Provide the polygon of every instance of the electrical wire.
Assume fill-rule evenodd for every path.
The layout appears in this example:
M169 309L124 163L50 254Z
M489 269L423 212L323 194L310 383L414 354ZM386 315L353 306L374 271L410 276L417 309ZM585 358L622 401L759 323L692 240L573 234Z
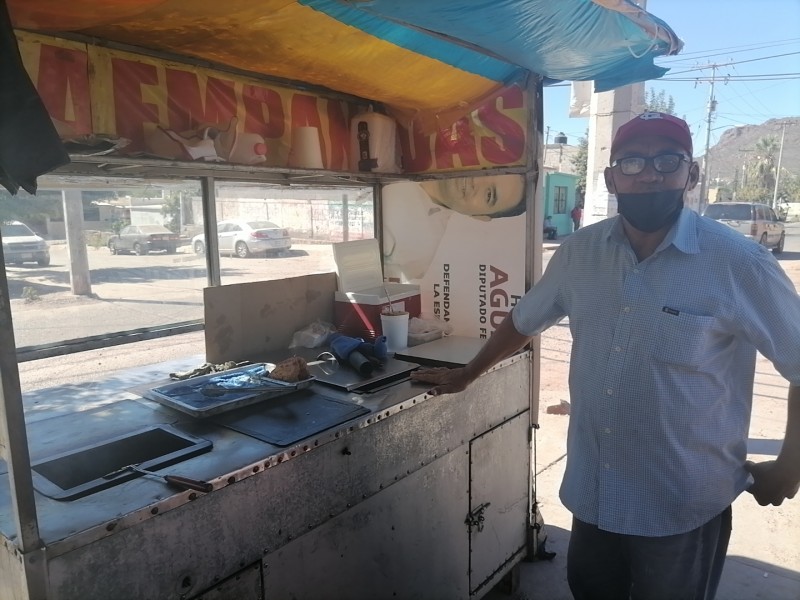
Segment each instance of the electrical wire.
M694 60L745 52L751 52L764 49L773 49L780 46L792 45L799 41L800 38L790 38L785 40L777 40L774 42L767 42L714 49L703 51L684 53L679 54L662 58L663 62L667 62L674 65L681 62L690 57Z
M719 68L736 65L765 60L767 60L800 54L800 51L778 54L762 57L737 61L730 61L726 63L709 65L704 65L671 73L671 75L676 75L699 71L714 67Z
M722 77L715 79L723 83L755 81L790 81L800 79L800 75L782 76L770 76L764 77L756 75L757 76L730 76L723 78ZM700 82L706 79L705 78L699 77L662 77L654 81L669 81L692 82Z
M765 113L761 113L763 116L770 113L770 109L761 101L759 95L755 94L751 88L749 87L747 82L751 80L751 79L746 80L742 79L740 80L746 89L755 101L764 109ZM761 112L753 106L745 96L738 94L738 95L745 103L756 111L756 113ZM734 66L734 71L736 71L736 67Z

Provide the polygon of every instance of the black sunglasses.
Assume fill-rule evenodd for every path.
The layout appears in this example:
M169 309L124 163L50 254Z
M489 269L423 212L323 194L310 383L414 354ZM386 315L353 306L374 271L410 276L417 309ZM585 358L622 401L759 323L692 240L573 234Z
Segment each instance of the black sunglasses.
M619 167L623 175L631 176L640 174L644 170L647 163L650 162L658 173L665 174L673 173L678 170L682 162L689 162L689 158L686 155L678 153L664 153L652 157L634 156L617 159L611 162L611 167Z

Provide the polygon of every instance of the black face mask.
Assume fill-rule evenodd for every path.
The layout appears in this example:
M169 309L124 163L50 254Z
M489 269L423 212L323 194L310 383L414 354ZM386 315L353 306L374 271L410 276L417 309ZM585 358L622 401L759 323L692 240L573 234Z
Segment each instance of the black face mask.
M617 193L618 211L635 229L647 233L652 233L672 224L677 220L683 207L683 200L684 188L680 188L653 192L631 193Z

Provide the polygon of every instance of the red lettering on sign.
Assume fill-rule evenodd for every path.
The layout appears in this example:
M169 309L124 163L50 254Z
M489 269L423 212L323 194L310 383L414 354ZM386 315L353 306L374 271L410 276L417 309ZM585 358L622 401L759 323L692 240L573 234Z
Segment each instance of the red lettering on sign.
M507 283L509 280L509 274L491 265L489 269L493 277L490 282L489 302L492 307L497 308L507 308L509 305L509 294L503 288L497 287ZM493 329L496 329L507 315L509 311L501 310L491 311L489 322Z
M173 69L166 69L166 77L168 101L168 127L176 131L193 131L204 125L227 125L236 114L237 101L233 82L208 76L206 84L205 98L201 97L198 75L191 72Z
M68 49L42 44L40 48L40 60L36 87L49 114L52 118L63 123L71 134L83 135L92 133L91 112L88 73L88 57L85 51ZM59 126L59 132L64 133Z
M268 139L280 139L285 133L285 116L281 96L275 90L250 84L244 84L242 92L243 102L245 110L245 116L243 128L243 132L260 134Z
M479 166L479 162L476 144L471 128L470 122L467 117L463 117L454 123L450 128L438 131L435 140L435 158L437 168L444 169L454 168L454 156L458 156L462 167Z
M509 277L507 273L493 266L490 266L490 271L494 277L490 282L490 287L493 288L499 285L507 283L509 279Z
M311 126L321 130L321 120L318 110L316 97L303 94L293 94L291 102L291 112L292 128L298 127ZM327 154L325 145L320 139L321 145L322 165L328 165Z
M520 160L524 153L525 136L522 127L515 121L501 112L497 104L501 104L503 109L517 109L523 107L523 96L521 88L513 86L506 90L496 99L492 102L479 108L477 112L481 121L486 127L497 135L496 137L481 136L480 141L481 151L485 159L490 162L498 165L514 163Z
M139 150L143 148L144 128L144 123L158 123L158 110L156 105L143 101L141 85L156 85L158 81L157 68L153 65L130 61L119 58L112 58L112 81L117 135L132 141L126 150Z
M499 289L493 289L490 293L490 305L495 308L500 307L508 307L509 303L509 296L507 292L501 288Z
M422 134L415 126L410 133L407 127L400 125L397 129L401 147L401 152L404 170L411 172L421 172L426 171L432 167L432 155L430 145L430 136Z

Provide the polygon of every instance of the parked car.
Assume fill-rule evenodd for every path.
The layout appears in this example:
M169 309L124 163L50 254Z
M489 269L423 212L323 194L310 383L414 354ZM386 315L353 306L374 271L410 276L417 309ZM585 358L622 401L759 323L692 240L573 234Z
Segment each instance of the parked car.
M119 254L129 252L141 255L154 251L164 251L169 254L175 253L179 244L179 235L160 225L130 225L123 228L118 235L112 236L107 243L112 254Z
M772 249L773 253L778 254L783 251L785 240L784 224L769 205L757 203L717 202L708 205L704 212L705 216L724 223L764 246Z
M230 254L245 258L252 254L260 254L291 249L291 238L287 229L282 228L273 222L265 221L249 221L229 220L218 222L217 226L219 250L221 254ZM198 234L192 238L192 247L197 254L204 254L206 250L205 234Z
M35 262L41 266L48 266L50 262L50 252L46 241L34 232L26 225L18 221L11 221L0 224L0 232L2 236L2 243L4 258L4 262L18 265L28 262Z

